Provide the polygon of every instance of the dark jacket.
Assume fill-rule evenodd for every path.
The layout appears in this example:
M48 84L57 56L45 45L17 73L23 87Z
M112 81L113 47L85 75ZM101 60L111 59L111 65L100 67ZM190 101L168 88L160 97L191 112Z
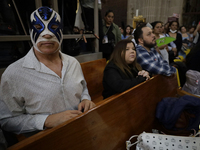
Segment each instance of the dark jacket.
M128 76L119 69L113 62L109 62L106 67L104 71L103 84L104 90L102 94L104 98L104 99L111 96L112 95L123 92L132 87L146 80L146 77L140 76L138 76L138 70L136 69L131 69L133 76L130 75Z
M186 65L188 69L195 70L200 72L200 42L192 48L190 52L186 57Z
M181 52L182 44L182 35L181 34L177 32L177 35L175 41L173 41L176 46L177 50L177 55L176 55L177 57L180 50ZM171 36L170 35L169 32L167 35Z
M112 32L115 36L115 44L117 44L121 39L121 32L118 26L118 24L117 26L114 22L113 24L113 28ZM103 20L103 30L104 36L107 30L105 20Z
M177 33L177 36L175 41L174 42L176 45L177 50L177 54L178 56L178 52L181 51L182 43L182 35L179 33Z
M192 96L186 95L179 98L173 97L169 97L163 98L161 102L158 103L156 110L156 117L165 127L165 128L173 130L178 130L175 126L175 125L177 122L182 113L182 112L186 111L188 113L192 116L193 114L193 117L187 117L188 120L187 130L195 129L197 131L199 130L200 118L200 99ZM187 123L187 122L185 123L186 125Z

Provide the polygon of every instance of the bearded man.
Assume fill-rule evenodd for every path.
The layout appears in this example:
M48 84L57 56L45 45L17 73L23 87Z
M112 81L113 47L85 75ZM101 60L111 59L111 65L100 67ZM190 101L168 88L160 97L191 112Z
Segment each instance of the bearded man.
M170 66L166 60L163 60L163 59L159 53L157 52L155 48L156 44L156 39L154 34L153 33L151 28L146 26L139 26L141 27L137 27L134 33L134 37L136 42L138 45L136 46L137 58L137 62L141 65L143 69L154 75L155 74L162 74L168 76L172 75L172 74L176 73L176 68L172 66Z

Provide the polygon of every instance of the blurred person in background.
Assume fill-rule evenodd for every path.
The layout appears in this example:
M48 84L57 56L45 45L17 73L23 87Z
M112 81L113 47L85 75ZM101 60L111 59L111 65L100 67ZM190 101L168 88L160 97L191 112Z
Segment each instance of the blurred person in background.
M109 11L106 11L103 22L103 31L104 37L103 35L103 40L99 42L100 46L100 51L104 52L103 53L103 58L106 58L106 60L109 60L111 53L112 53L115 46L117 42L119 42L121 39L121 31L119 29L118 25L117 25L113 22L114 20L114 12L111 10L107 10Z
M190 41L190 37L187 31L187 28L185 26L181 26L180 28L180 32L182 36L182 42L183 46L187 47L185 48L190 48L191 44Z
M200 42L200 23L199 23L196 28L193 34L194 36L193 44L195 45Z
M172 42L174 42L176 46L177 52L175 55L176 56L178 56L180 51L181 51L182 45L182 37L180 33L178 33L179 23L177 21L173 21L169 23L169 25L167 33L170 37L172 37L176 39L176 40Z
M124 39L126 39L131 36L131 26L129 25L127 25L124 30L124 32L121 37L122 41Z
M152 25L153 33L155 34L156 40L164 37L166 37L161 34L162 32L161 33L162 29L162 25L161 21L154 21L156 22L152 22L151 25ZM156 47L157 52L160 53L160 54L164 60L166 60L169 64L169 58L168 49L168 45L163 45L159 47Z
M191 28L190 26L188 31L189 37L189 39L191 43L193 43L194 35L193 35L196 28L195 26L191 26Z

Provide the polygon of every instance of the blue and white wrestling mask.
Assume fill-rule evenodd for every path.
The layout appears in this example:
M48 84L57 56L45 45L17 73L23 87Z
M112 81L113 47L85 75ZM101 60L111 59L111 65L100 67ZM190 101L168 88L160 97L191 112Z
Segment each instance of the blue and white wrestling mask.
M40 7L31 14L30 19L31 23L31 27L30 32L31 40L35 49L41 53L43 53L38 49L37 44L40 42L45 41L45 42L49 41L53 41L58 43L59 45L58 49L55 52L59 50L60 49L63 38L62 27L60 15L55 11L52 9L48 7ZM53 37L49 39L42 37L47 34ZM35 25L39 25L39 29L38 26L36 29Z

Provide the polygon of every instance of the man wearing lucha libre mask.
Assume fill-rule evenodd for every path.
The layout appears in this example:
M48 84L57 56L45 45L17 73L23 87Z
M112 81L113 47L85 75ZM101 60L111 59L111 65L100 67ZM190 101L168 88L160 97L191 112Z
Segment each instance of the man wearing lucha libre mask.
M1 110L0 123L2 128L7 131L19 134L24 133L28 135L47 128L52 128L90 109L96 105L91 101L83 74L80 65L76 59L61 52L61 45L63 37L61 19L58 13L48 7L40 7L33 12L30 17L31 24L30 29L30 35L33 46L27 54L26 56L12 64L6 69L2 76L0 88L0 104Z

